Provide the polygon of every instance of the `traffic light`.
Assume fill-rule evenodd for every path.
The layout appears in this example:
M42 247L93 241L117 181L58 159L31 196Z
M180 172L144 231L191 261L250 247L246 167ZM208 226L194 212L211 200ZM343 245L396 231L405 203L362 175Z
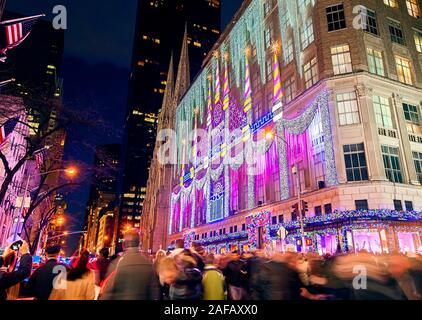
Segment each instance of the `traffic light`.
M312 239L306 239L306 246L309 246L307 247L312 246Z
M309 210L308 206L308 202L304 201L303 199L302 202L302 208L304 212L308 212Z
M303 200L301 201L302 207L302 217L305 217L307 212L309 211L308 204L309 203Z
M299 214L299 208L298 203L294 203L296 204L292 205L292 210L293 208L292 215L292 221L296 221Z

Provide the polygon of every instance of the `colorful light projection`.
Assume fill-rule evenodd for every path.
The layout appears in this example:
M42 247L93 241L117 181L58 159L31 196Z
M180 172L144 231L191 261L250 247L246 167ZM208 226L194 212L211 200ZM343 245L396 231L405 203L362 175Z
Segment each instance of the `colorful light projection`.
M179 187L172 196L172 206L181 198L181 194L188 195L194 190L202 187L206 198L206 216L209 221L211 207L210 203L212 184L224 173L225 198L224 205L224 210L226 217L229 211L230 185L230 169L237 170L241 167L237 158L228 166L222 166L223 160L232 148L242 142L250 142L255 134L261 129L270 124L271 120L276 123L278 159L278 164L280 175L280 198L284 200L290 197L288 177L289 173L286 146L284 140L285 132L294 135L302 134L308 128L312 121L317 109L321 111L325 140L325 144L327 185L337 185L337 175L335 166L328 110L328 94L322 93L297 119L283 119L282 97L280 68L276 52L274 56L274 103L273 110L261 119L252 124L252 92L248 57L254 49L261 72L261 78L265 78L266 49L263 43L264 19L262 0L253 0L245 12L235 24L226 43L221 44L221 51L203 71L186 94L177 109L176 116L176 128L178 135L178 160L181 164L191 153L192 145L188 143L182 143L194 125L192 120L197 111L199 115L199 123L203 118L203 105L207 107L206 123L208 128L208 145L212 145L212 136L221 132L235 123L235 128L241 128L243 132L242 137L234 137L225 133L223 141L216 148L212 147L200 166L188 172L183 171ZM230 68L228 67L229 51L233 77L240 91L244 92L243 108L244 114L236 120L234 100L230 99L229 74ZM248 208L255 208L255 181L254 176L248 176ZM223 66L223 91L221 100L221 89L220 66ZM216 158L220 159L221 165L213 168L212 164ZM207 171L199 180L195 175L203 170ZM271 144L267 144L262 152L269 152ZM219 61L220 57L225 57L222 65ZM191 203L195 204L197 199L193 199ZM289 14L294 11L289 7ZM175 216L171 213L172 221ZM237 157L243 156L240 152Z
M289 186L286 143L283 137L285 132L293 136L301 134L311 125L318 110L320 114L324 137L324 143L326 174L326 180L328 185L333 185L337 184L337 174L334 159L334 154L333 145L331 137L331 128L328 111L328 101L329 91L323 91L305 110L303 114L296 118L292 119L282 119L276 123L277 129L277 144L280 180L280 195L281 199L287 199L290 197ZM210 200L211 181L216 181L221 175L227 166L221 161L219 166L214 168L210 165L205 164L212 160L209 157L220 157L221 148L219 147L214 156L211 152L205 162L198 168L184 174L182 186L172 195L173 203L179 199L181 193L190 194L193 185L197 187L206 185L206 195ZM270 111L270 113L249 126L249 132L257 132L264 127L270 124L273 119L273 115ZM254 175L252 179L248 179L248 207L251 208L255 207L255 188ZM196 179L195 173L204 169L208 172L199 180ZM207 221L209 221L211 208L210 201L207 201ZM229 181L229 177L225 173L225 185L227 188ZM225 212L229 211L228 206L230 202L225 200ZM222 122L221 126L212 130L221 130L226 122ZM226 149L229 151L233 144L226 144ZM237 170L238 166L232 165L230 169ZM268 152L268 145L263 152ZM230 196L228 191L226 197ZM208 131L211 132L210 126Z

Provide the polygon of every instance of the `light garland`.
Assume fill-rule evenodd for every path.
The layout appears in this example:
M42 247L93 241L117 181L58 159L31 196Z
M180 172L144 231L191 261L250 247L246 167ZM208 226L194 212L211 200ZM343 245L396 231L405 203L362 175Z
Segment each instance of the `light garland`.
M334 223L345 222L349 220L354 220L358 219L363 220L377 220L400 221L408 222L411 221L422 221L422 212L398 212L393 210L385 209L380 209L378 210L365 210L343 211L335 211L331 214L324 215L312 217L305 217L304 222L305 226L309 226L309 227L325 225L330 223ZM291 221L283 224L286 229L292 229L300 227L300 221Z

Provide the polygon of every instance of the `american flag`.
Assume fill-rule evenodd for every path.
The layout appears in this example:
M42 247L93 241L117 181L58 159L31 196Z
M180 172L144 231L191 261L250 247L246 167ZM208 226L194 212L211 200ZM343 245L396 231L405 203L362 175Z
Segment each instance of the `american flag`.
M8 136L14 131L19 121L19 119L18 117L7 120L1 127L0 130L0 147L4 145L4 144L7 140Z
M7 50L11 49L17 46L23 42L27 38L31 32L34 25L37 21L42 15L38 16L24 18L6 21L0 23L1 28L0 33L0 61L4 61Z

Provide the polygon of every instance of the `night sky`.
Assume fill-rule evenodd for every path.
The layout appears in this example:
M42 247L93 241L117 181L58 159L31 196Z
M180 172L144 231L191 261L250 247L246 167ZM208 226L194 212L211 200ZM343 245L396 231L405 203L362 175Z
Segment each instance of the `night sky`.
M115 143L121 143L122 131L126 107L130 63L136 14L136 0L124 0L124 6L118 5L114 1L94 0L87 1L83 0L44 0L40 1L28 0L21 0L17 1L7 0L6 10L28 15L46 13L51 20L53 7L58 4L66 6L68 15L68 28L65 33L65 45L63 66L61 76L64 80L64 103L67 107L88 108L101 115L107 124L105 128L99 129L92 127L73 127L68 130L64 156L65 160L76 161L90 164L93 160L93 147L98 144ZM81 230L88 196L89 186L87 182L83 187L74 192L67 198L68 204L69 227L74 230ZM222 0L222 23L224 27L230 20L243 1L239 0ZM69 245L76 244L75 239Z

